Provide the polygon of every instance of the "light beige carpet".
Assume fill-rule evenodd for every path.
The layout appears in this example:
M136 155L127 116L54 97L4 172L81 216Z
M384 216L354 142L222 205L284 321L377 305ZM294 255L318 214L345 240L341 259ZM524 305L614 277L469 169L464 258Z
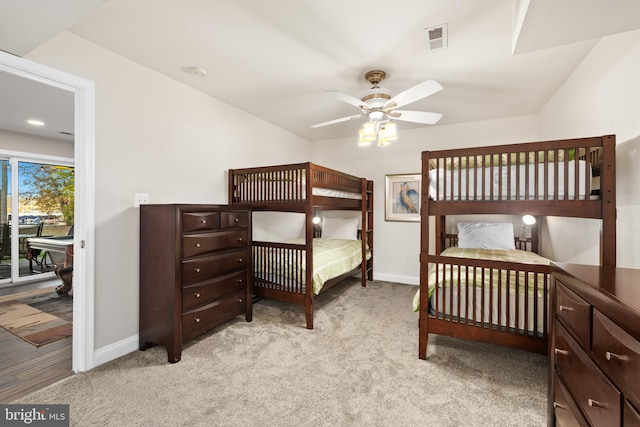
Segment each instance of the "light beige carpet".
M411 312L411 301L416 287L377 281L362 289L356 280L336 286L315 300L315 330L305 330L303 308L274 301L261 301L254 306L254 321L248 324L240 317L187 345L180 363L168 364L165 348L155 347L144 352L137 351L88 372L75 375L17 401L25 403L69 403L72 425L135 426L545 426L547 358L533 353L431 335L427 361L418 360L417 313Z

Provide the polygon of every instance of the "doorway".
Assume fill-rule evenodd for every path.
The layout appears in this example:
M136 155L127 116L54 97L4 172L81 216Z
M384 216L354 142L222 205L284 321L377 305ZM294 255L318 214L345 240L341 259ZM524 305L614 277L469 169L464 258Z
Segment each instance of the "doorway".
M75 164L74 217L74 268L73 275L74 279L73 318L72 370L76 372L86 371L94 367L94 236L95 213L94 208L95 200L94 196L95 182L94 167L95 131L94 126L95 106L94 83L58 70L0 51L0 71L39 82L72 92L75 100L74 153Z

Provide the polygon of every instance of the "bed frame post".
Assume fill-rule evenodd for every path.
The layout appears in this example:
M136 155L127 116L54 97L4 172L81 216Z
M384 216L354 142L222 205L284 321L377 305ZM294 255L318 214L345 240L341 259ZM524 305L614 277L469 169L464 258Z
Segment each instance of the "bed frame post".
M429 238L429 213L428 209L429 205L428 201L429 193L429 177L428 172L429 156L429 152L422 152L422 163L421 206L420 212L421 218L420 224L421 228L420 271L420 289L419 330L419 359L426 359L428 338L428 292L424 292L428 289L428 260Z
M531 226L531 251L535 253L539 254L539 231L541 227L539 227L539 222L542 218L538 216L537 218L536 216L536 222L532 225Z
M616 214L616 156L615 152L616 144L616 140L615 135L603 136L603 156L600 170L601 176L602 217L602 229L600 238L601 242L601 265L615 267L617 258L616 251Z
M367 280L374 281L374 253L375 255L374 246L374 180L367 180L366 184L367 186L367 204L366 208L367 214L367 224L368 228L367 235L367 242L369 246L369 250L371 251L371 257L367 264Z
M361 286L366 288L367 278L368 263L366 257L366 252L368 236L368 231L367 210L368 204L367 195L367 180L363 177L361 180L361 223L360 221L361 229L360 237L361 241L362 258L361 267Z
M231 205L233 204L234 184L234 180L233 169L229 169L228 172L228 204Z
M435 217L435 239L436 241L435 254L439 255L447 247L446 242L446 217L439 215Z
M306 246L305 257L306 268L305 275L305 303L306 329L313 329L313 242L314 232L313 215L314 211L312 201L312 182L314 178L310 162L305 165L306 170L305 172L306 176L305 189L307 196L305 206L305 242Z

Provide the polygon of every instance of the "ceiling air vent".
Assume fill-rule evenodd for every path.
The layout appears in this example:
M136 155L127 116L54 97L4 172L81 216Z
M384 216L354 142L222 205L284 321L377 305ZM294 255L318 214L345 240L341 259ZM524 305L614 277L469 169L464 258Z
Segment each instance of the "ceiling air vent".
M448 44L448 33L447 24L443 24L438 26L424 29L425 34L427 39L427 48L429 51L443 49L447 48Z

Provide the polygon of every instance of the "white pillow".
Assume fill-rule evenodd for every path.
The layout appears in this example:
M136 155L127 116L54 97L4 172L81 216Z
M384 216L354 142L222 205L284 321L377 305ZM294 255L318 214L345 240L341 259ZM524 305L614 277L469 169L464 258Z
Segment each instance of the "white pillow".
M463 248L500 249L515 249L513 223L458 223L458 247Z
M357 240L358 218L324 218L323 221L321 237L325 239L334 239Z

